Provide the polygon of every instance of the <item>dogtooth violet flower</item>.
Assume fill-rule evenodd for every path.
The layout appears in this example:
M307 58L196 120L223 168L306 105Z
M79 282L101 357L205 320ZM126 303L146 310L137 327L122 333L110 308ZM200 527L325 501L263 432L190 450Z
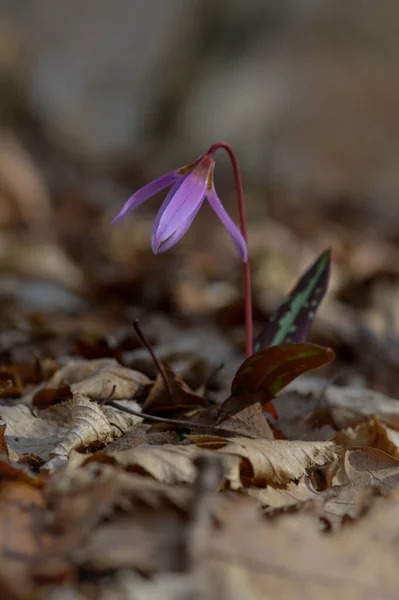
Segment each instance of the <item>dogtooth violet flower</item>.
M215 164L213 156L214 146L209 151L192 163L179 169L168 172L141 188L128 199L119 213L113 220L113 224L125 217L128 213L165 188L171 187L154 220L152 235L152 249L155 254L167 251L181 239L190 227L205 199L207 200L229 233L236 248L242 260L247 263L248 257L247 244L242 234L230 217L223 206L215 190L213 178Z

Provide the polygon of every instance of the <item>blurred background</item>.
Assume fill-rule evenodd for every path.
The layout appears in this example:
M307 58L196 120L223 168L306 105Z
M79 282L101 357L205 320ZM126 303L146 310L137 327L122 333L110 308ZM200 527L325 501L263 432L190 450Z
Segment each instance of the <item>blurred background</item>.
M115 227L108 224L134 190L163 172L191 162L216 141L227 140L236 151L242 169L247 201L256 318L258 328L303 271L328 245L332 247L334 265L330 291L313 334L316 340L334 345L346 366L359 361L360 348L382 353L392 369L399 363L397 347L399 251L399 4L393 0L279 0L114 0L2 0L0 20L0 296L3 330L84 330L101 337L135 313L171 315L189 323L211 319L238 348L243 342L241 267L226 233L207 206L183 241L167 254L155 258L150 252L151 221L160 202L154 199ZM236 220L237 214L231 168L222 152L217 155L216 182L220 197ZM372 384L387 391L398 384L378 368ZM76 320L64 322L66 314Z

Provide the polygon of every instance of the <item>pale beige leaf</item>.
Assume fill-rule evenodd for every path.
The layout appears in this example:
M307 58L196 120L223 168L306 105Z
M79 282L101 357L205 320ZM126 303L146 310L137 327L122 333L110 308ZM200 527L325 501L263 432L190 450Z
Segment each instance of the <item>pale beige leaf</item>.
M332 442L316 442L276 440L242 438L238 437L230 440L223 440L206 443L206 447L210 449L214 448L219 453L223 455L236 456L242 459L241 470L241 478L253 482L283 484L292 480L301 479L308 469L325 465L337 459L342 453L341 448ZM197 445L202 445L197 440Z
M382 492L386 493L399 484L399 461L383 452L373 448L361 448L347 451L345 458L345 467L348 478L351 482L359 487L374 486L378 487Z
M129 431L133 425L140 424L143 420L141 417L133 415L113 407L104 405L102 409L111 426L113 434L113 438L116 439ZM141 408L135 401L128 400L124 401L122 400L118 402L121 407L123 406L140 412Z
M114 359L105 358L96 360L76 360L68 362L67 364L56 372L47 384L47 389L56 389L65 384L70 386L72 392L76 394L81 394L87 396L93 400L105 399L111 397L115 400L133 399L136 395L142 391L143 387L151 383L150 379L140 372L122 366Z
M351 427L338 431L334 437L334 441L338 444L346 448L366 446L378 449L396 458L399 458L399 433L383 424L380 421L377 416L372 416L359 424L353 428Z
M319 496L301 479L298 483L290 482L285 487L274 487L269 485L264 488L252 487L246 488L245 491L248 495L256 499L267 512L270 509L288 509L297 508L306 502L311 501L318 500Z
M24 405L18 405L14 406L0 406L0 415L3 421L6 425L5 438L11 459L16 461L24 454L33 454L47 460L51 451L65 437L67 430L67 424L57 423L50 419L34 416L30 408Z
M111 407L104 409L80 394L76 394L73 400L55 405L34 414L30 408L24 405L6 406L0 406L1 424L6 423L5 439L11 460L18 460L23 454L30 454L35 455L46 461L51 456L68 457L72 450L85 448L93 444L104 444L119 438L135 424L141 422L141 418L133 415L129 415ZM62 460L53 460L48 467L54 468L58 464L63 464Z
M99 405L91 401L86 397L76 394L73 400L70 404L70 421L68 431L64 439L52 451L52 455L68 455L73 450L89 446L94 443L105 444L112 439L111 426L109 421Z
M339 523L345 514L353 518L357 517L363 508L363 496L358 493L367 488L373 487L384 495L399 485L399 460L377 449L366 447L348 450L345 455L344 467L350 483L340 486L336 486L325 492L331 497L324 504L325 513L334 522Z
M139 472L143 470L158 481L173 485L180 483L193 483L197 475L197 470L194 464L194 459L202 454L209 454L204 450L199 449L194 445L182 445L178 446L167 444L159 446L142 444L132 449L119 452L112 452L108 454L117 464L130 470L137 469ZM225 478L233 489L238 489L242 486L240 478L239 457L225 455L223 459ZM96 455L94 455L89 461L96 461Z

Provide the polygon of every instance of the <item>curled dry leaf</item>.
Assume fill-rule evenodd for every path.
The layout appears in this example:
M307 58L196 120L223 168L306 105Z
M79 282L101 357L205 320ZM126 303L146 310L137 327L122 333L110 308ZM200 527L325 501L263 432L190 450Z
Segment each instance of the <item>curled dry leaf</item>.
M356 518L362 509L361 497L358 493L367 488L374 487L380 493L385 495L399 484L399 461L379 450L365 447L346 451L344 464L346 474L349 480L348 484L331 488L325 492L329 495L334 494L334 497L328 499L324 505L324 510L328 518L334 523L340 522L345 515Z
M112 439L111 427L110 423L101 407L80 394L76 394L73 401L70 404L70 423L65 437L51 452L52 455L63 455L68 456L71 451L77 449L86 447L96 443L101 444L105 444Z
M268 439L274 439L273 433L264 414L261 403L256 401L252 402L243 401L243 397L229 396L221 406L214 405L196 415L195 420L198 424L208 425L210 429L213 427L223 428L239 435L247 435L250 437L258 437Z
M112 400L134 399L143 389L143 388L151 383L150 379L140 372L122 366L114 359L107 358L88 361L84 360L76 360L68 362L67 364L56 372L47 384L47 389L56 389L61 388L64 384L68 385L74 394L81 394L93 400L98 400L107 398L112 396Z
M152 413L159 413L172 412L178 409L192 409L198 407L203 407L208 404L208 400L202 396L193 392L185 382L176 376L170 368L164 366L164 372L168 383L167 387L162 376L158 374L154 384L151 389L143 405L143 412Z
M141 421L140 417L130 415L109 407L105 410L97 404L80 394L76 394L74 399L48 408L39 412L36 417L26 405L6 406L0 406L0 414L6 426L5 435L9 456L12 460L17 461L24 455L29 454L40 458L46 461L52 456L60 456L67 457L72 450L85 448L94 445L101 445L118 438L130 429L132 425ZM55 461L46 465L52 468Z
M116 463L130 470L143 470L157 480L173 485L179 483L193 483L196 475L196 469L193 462L195 458L210 449L215 450L222 459L225 480L232 489L240 489L248 485L282 484L302 477L308 469L324 465L340 456L340 448L331 442L292 442L280 440L255 440L247 438L236 438L230 441L212 436L190 436L197 446L177 446L165 445L160 447L143 444L131 450L108 454ZM98 461L95 454L89 461Z
M172 485L183 483L189 484L195 482L197 471L194 462L195 458L202 454L207 452L198 448L194 445L185 445L175 446L168 444L157 446L142 444L130 450L106 454L106 462L112 462L132 471L142 472L144 471L158 481ZM241 487L239 467L240 459L236 457L225 455L222 459L226 479L235 490ZM104 455L92 455L87 462L104 461Z
M246 489L246 493L257 500L267 513L275 510L292 509L301 507L305 503L309 501L315 501L319 499L318 494L309 487L302 478L299 482L290 482L284 486L274 487L270 485L265 488L251 487Z
M21 404L14 406L0 406L0 415L4 424L6 425L5 436L9 457L12 461L17 461L25 454L33 454L45 460L49 459L49 454L56 445L63 439L67 432L67 426L65 422L56 423L51 417L46 419L47 413L36 418L29 407Z
M365 446L375 448L384 452L399 460L399 433L382 424L376 416L372 416L360 423L354 428L348 428L337 432L333 440L338 444L346 448L361 447Z
M342 449L332 442L303 442L299 441L252 439L238 437L231 440L225 440L221 438L210 438L205 436L190 437L199 447L212 449L223 455L236 456L241 459L241 479L248 484L284 484L290 481L300 479L310 469L326 465L330 462L338 459L342 453Z

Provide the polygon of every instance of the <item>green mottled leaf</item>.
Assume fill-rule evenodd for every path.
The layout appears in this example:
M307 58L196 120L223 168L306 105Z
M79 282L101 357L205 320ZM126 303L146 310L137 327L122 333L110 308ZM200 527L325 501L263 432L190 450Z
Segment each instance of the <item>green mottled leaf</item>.
M330 267L330 250L326 250L304 274L290 294L268 321L257 337L254 344L254 352L258 352L263 349L285 343L298 343L306 341L315 315L318 307L325 294L328 283Z

